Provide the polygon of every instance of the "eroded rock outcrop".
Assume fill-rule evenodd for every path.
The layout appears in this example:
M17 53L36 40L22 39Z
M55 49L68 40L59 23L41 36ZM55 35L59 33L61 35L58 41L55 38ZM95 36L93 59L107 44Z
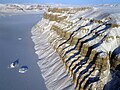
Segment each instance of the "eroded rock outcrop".
M35 43L36 54L37 53L40 60L38 63L42 72L42 74L45 80L46 85L49 90L74 90L72 89L81 90L115 90L120 89L120 85L116 82L120 82L120 26L118 20L115 20L115 18L119 18L119 12L109 12L109 8L104 10L103 8L101 9L94 7L82 7L80 8L49 8L47 12L44 13L44 16L42 20L33 28L32 33L33 34L32 38ZM111 86L115 86L114 88Z

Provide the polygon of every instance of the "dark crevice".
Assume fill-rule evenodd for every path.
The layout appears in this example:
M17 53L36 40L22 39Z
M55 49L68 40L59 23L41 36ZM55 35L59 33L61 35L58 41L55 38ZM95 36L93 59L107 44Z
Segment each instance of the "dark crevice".
M86 35L78 39L78 40L74 48L71 49L66 52L65 55L69 52L73 50L75 50L75 49L78 45L80 43L80 39L81 40L88 36L94 31L100 27L104 25L106 25L107 22L103 23L102 25L100 25L97 27L93 29ZM107 26L103 29L107 29L109 27ZM110 26L111 28L111 25ZM63 50L64 50L64 49L63 48Z
M69 40L67 40L58 46L57 49L61 46L69 41L74 33L78 31L82 28L88 26L94 22L90 22L92 23L88 23L84 26L79 27L77 30L73 31L68 39Z

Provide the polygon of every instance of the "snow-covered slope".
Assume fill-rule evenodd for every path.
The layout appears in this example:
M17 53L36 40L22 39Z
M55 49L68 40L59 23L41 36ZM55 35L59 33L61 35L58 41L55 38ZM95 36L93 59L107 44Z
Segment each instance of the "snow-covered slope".
M33 27L32 32L33 35L32 38L35 44L35 49L40 61L39 60L38 64L42 72L42 74L45 80L46 85L49 90L73 90L73 88L77 90L116 90L120 89L120 84L117 82L120 82L120 10L119 5L107 5L107 7L106 8L104 4L103 6L97 6L74 8L50 8L44 13L44 17L43 18L38 24Z

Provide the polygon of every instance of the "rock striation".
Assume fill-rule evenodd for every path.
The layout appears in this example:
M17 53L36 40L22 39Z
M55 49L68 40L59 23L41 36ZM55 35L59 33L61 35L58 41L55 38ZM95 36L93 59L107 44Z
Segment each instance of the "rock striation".
M50 8L45 12L43 17L42 20L35 25L32 30L32 38L35 44L35 48L36 52L38 55L39 60L38 64L40 68L47 87L50 90L105 90L119 90L120 88L120 83L119 85L120 77L120 20L120 9L116 7L107 7L107 8L98 6L100 7L89 7L71 8L73 7L67 8Z

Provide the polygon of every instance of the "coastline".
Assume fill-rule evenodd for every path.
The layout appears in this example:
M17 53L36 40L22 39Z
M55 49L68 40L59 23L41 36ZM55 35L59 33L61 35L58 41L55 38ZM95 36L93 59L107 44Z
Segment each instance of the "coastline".
M42 73L42 75L45 81L46 86L48 90L64 90L62 89L73 90L74 88L74 84L73 86L72 78L70 78L70 77L67 73L65 68L64 67L63 63L52 47L48 42L49 37L48 39L47 35L49 34L49 28L47 31L48 33L44 33L44 30L43 28L48 21L47 21L42 20L38 22L32 29L31 34L32 32L32 37L31 37L34 43L35 43L35 47L34 47L36 51L35 53L38 55L39 61L37 63L40 68L40 69ZM38 25L38 29L37 27ZM46 29L45 31L46 32Z
M90 89L94 90L94 89L98 90L101 89L106 88L107 85L109 85L109 82L115 82L116 78L119 76L115 76L115 78L111 78L114 73L111 73L111 69L113 70L117 73L119 73L116 69L119 65L120 54L119 49L120 49L119 44L120 37L119 35L120 31L119 19L115 19L115 18L119 18L119 12L113 10L113 12L108 10L104 8L86 7L82 7L84 8L50 8L45 12L43 17L42 19L39 23L35 25L31 32L32 32L32 38L35 44L35 48L37 55L38 53L39 60L38 64L42 72L42 77L43 75L47 88L50 90L55 88L55 89L59 90L60 88L69 90L70 88L73 90L73 88L77 90L84 89ZM62 64L57 64L55 58L49 57L49 55L53 54L54 56L54 51L57 56L55 57L59 57L59 62L63 63ZM64 78L58 79L61 75L63 69L63 72L65 68L67 74L69 78L69 79L65 77ZM55 74L58 73L53 71L60 65L64 67L61 69L61 73L58 69L59 73L60 74ZM60 81L59 80L66 84L62 85ZM61 85L56 87L57 83ZM68 80L68 83L64 81ZM109 86L107 88L109 88L113 85ZM58 75L59 76L54 76L54 75ZM117 82L120 81L119 79ZM53 51L50 50L52 49ZM111 59L112 56L112 61ZM92 81L89 80L94 80Z
M32 34L31 38L34 43L34 47L35 51L33 51L37 54L38 58L37 64L38 64L40 70L45 83L48 90L52 90L53 89L58 90L65 89L72 90L77 89L75 90L85 89L85 88L94 90L95 89L101 89L106 88L107 84L108 86L110 81L114 82L114 78L119 77L115 74L120 72L118 72L120 62L119 61L119 53L120 55L119 48L120 50L119 43L120 39L119 32L120 25L119 24L119 12L120 10L114 11L113 7L113 11L109 11L109 8L98 7L94 7L66 8L61 7L63 8L58 7L60 8L49 8L48 11L44 12L43 18L36 24L32 27L31 34ZM11 16L16 15L24 15L43 14L43 12L16 12L13 14L4 12L3 15L7 15ZM116 72L115 73L111 73L111 69ZM89 81L92 79L94 81ZM111 76L116 75L113 77Z

